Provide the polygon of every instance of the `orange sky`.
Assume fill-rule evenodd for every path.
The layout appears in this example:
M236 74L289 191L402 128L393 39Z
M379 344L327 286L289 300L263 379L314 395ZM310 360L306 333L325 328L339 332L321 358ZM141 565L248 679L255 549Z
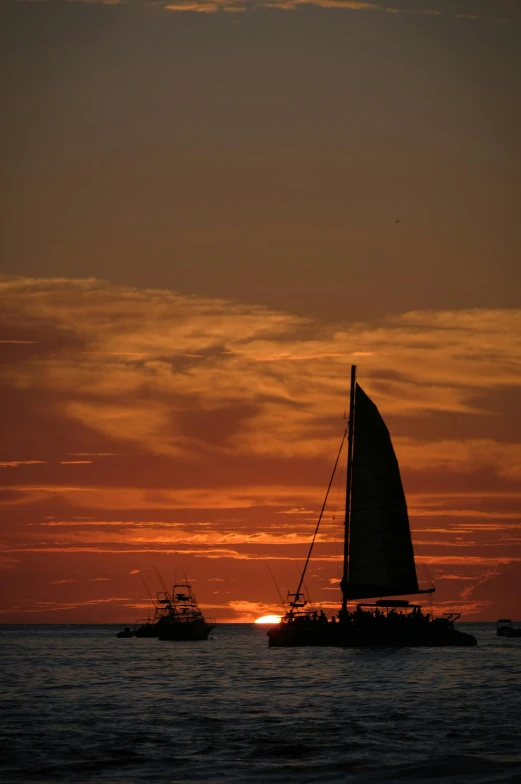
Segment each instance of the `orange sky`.
M279 610L269 565L282 592L295 587L344 428L350 365L358 364L360 383L378 405L393 436L408 500L420 582L434 581L436 610L460 610L466 620L520 617L521 367L520 255L521 7L510 0L269 0L79 0L5 1L0 4L0 77L6 121L1 124L0 412L3 420L0 447L0 619L9 622L132 622L148 613L150 604L137 569L156 592L155 566L169 584L185 570L207 614L236 622ZM307 584L312 599L326 608L338 608L343 496L341 475L331 496Z
M246 308L236 302L185 296L168 291L130 289L93 280L17 279L2 282L3 434L0 468L2 479L2 618L10 622L130 622L147 613L149 603L136 567L154 592L159 589L154 566L169 584L185 570L205 611L221 620L244 621L277 610L278 598L268 564L282 592L294 587L324 495L344 425L350 363L359 364L359 381L378 404L392 432L408 500L420 583L436 582L435 608L460 610L467 619L519 616L519 582L521 558L519 413L520 409L521 310L486 310L414 312L369 323L329 324L262 307ZM338 607L344 482L341 475L332 492L307 583L312 600L328 608Z

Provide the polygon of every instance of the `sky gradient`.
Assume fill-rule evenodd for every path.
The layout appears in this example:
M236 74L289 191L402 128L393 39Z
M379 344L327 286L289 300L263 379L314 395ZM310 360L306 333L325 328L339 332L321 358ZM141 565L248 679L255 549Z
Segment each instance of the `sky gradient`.
M2 277L0 281L0 405L3 437L0 446L0 619L6 622L133 622L151 610L138 569L154 594L158 587L154 566L169 584L186 573L205 612L221 620L246 621L281 609L270 568L281 591L294 590L344 429L350 364L358 364L360 384L378 406L393 436L408 501L420 583L435 582L434 611L461 611L465 620L521 617L521 450L520 155L520 8L507 0L366 3L362 2L59 2L0 2L1 77L7 121L2 128ZM332 493L307 584L312 599L329 611L338 608L344 498L341 473Z

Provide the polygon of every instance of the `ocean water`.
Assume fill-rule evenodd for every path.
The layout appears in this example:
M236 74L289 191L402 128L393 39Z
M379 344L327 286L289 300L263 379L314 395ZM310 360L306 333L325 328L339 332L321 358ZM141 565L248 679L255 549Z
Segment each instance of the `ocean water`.
M112 784L200 782L339 782L369 784L392 782L470 782L521 782L521 639L496 638L494 624L459 624L478 638L478 648L363 650L326 648L268 649L265 627L250 625L218 625L207 642L161 642L155 639L116 639L117 626L0 626L1 679L0 684L0 779L3 784L53 782Z

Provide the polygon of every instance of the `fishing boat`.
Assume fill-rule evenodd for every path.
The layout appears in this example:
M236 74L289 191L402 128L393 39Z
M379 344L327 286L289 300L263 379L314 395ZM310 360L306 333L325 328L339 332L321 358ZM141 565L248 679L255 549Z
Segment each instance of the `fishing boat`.
M156 600L154 600L154 616L136 621L132 630L128 626L115 636L119 638L132 638L130 637L145 638L158 637L158 622L163 619L168 612L171 605L171 600L167 591L164 592L158 592Z
M158 637L159 624L169 613L171 606L171 598L165 586L165 590L161 592L157 592L154 604L154 617L145 619L136 629L135 636L141 638Z
M122 639L126 639L131 638L135 636L135 631L131 630L130 627L125 627L124 629L116 634L116 637Z
M116 635L119 638L158 638L162 640L205 640L216 625L212 618L206 621L198 606L191 587L188 583L175 584L171 593L158 570L154 567L163 591L157 591L155 600L152 596L141 572L136 568L154 608L154 616L136 622L133 630L127 627Z
M163 615L156 623L157 634L160 640L182 641L187 640L199 641L208 639L209 634L215 627L215 622L211 619L206 620L198 606L193 591L188 583L174 585Z
M496 626L496 635L499 636L511 638L516 637L521 637L521 628L513 628L511 619L498 619Z
M269 646L276 647L314 646L373 647L472 646L478 643L473 636L454 628L454 623L460 616L454 613L435 618L423 613L421 606L401 597L434 593L434 586L421 590L418 583L406 501L397 460L388 430L376 406L356 381L356 365L351 367L351 383L348 425L344 434L328 489L329 493L343 446L347 439L347 467L343 567L340 585L342 600L338 614L330 619L321 611L320 615L311 609L302 589L305 575L327 500L327 493L318 521L297 591L289 596L287 611L278 624L268 630Z

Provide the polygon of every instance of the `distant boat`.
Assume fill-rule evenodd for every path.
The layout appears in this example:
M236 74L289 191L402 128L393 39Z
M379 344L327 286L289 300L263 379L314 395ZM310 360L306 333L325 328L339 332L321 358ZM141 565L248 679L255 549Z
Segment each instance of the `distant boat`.
M119 638L158 638L162 640L206 640L215 626L213 619L206 621L198 606L191 587L188 583L174 585L171 594L156 568L163 590L156 593L156 600L153 599L143 578L144 585L154 606L154 616L142 622L137 621L132 631L128 626L116 635Z
M388 430L376 406L356 382L356 366L352 366L349 417L346 433L348 449L343 574L341 581L342 603L339 613L329 621L324 613L311 610L302 590L306 571L322 514L319 520L296 593L289 596L289 608L279 623L268 630L269 645L274 647L317 646L369 647L472 646L478 643L473 636L455 629L453 624L460 614L450 614L434 619L423 613L421 607L406 600L393 597L432 593L435 589L420 590L417 579L407 508L398 465ZM370 598L373 603L359 603Z
M191 587L188 583L174 585L168 604L163 615L156 623L159 640L181 641L190 640L196 641L208 639L209 634L216 627L213 619L206 620L198 606Z
M171 607L171 598L167 590L156 593L156 599L154 603L154 614L153 618L148 618L140 625L135 630L134 635L139 638L158 637L158 625L160 621L168 615Z
M496 632L497 636L507 637L510 638L517 637L521 637L521 628L517 628L517 629L512 626L512 619L498 619L496 626Z

